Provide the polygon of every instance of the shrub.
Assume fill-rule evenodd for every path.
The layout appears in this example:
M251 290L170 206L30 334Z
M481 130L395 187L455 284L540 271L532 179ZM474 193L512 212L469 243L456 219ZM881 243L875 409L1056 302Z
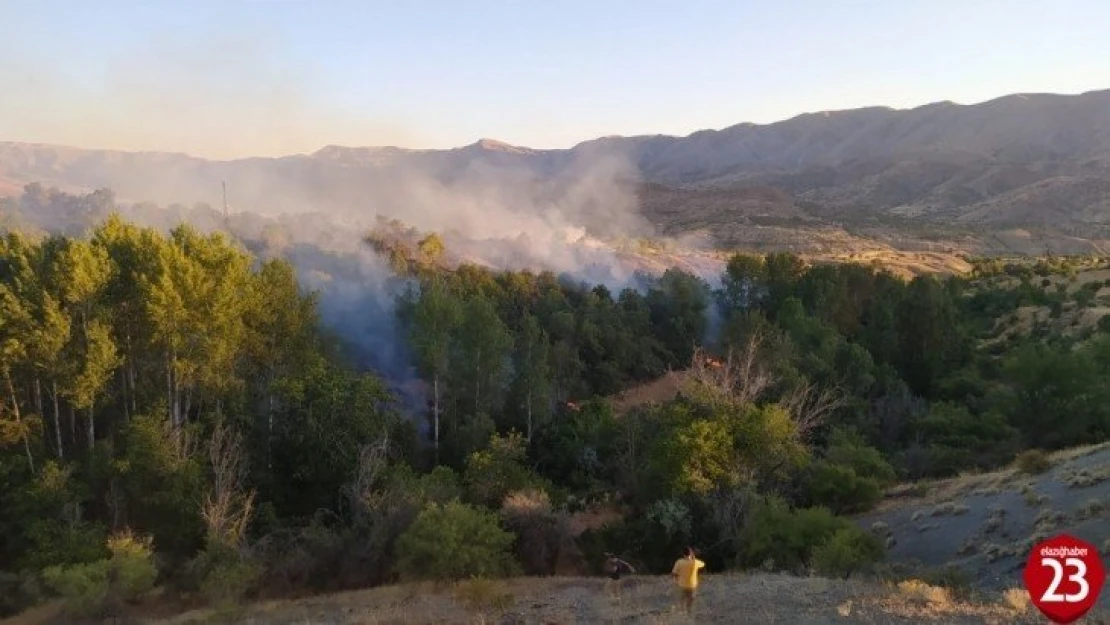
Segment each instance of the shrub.
M814 568L822 575L848 578L852 573L864 570L883 559L885 550L880 538L857 527L853 526L840 529L824 543L815 549L812 556Z
M1048 470L1052 465L1051 461L1043 451L1035 449L1030 449L1020 453L1015 459L1014 463L1017 469L1023 473L1033 475L1042 473Z
M578 537L577 543L588 561L596 564L603 561L605 551L634 557L631 561L639 571L661 573L669 572L676 558L686 546L694 542L693 529L693 518L689 507L679 499L662 499L654 502L644 513L623 521L607 524L598 530L588 529Z
M493 506L499 505L510 491L521 490L539 484L542 480L526 465L527 457L527 443L522 435L514 431L504 436L492 435L486 448L472 453L467 459L464 480L470 498L476 503Z
M580 556L569 529L566 515L553 509L547 492L532 490L511 493L502 504L501 514L506 526L516 535L515 552L526 575L549 575L554 573L560 562L569 559L579 560Z
M836 430L831 434L826 459L833 464L849 467L859 476L872 479L881 487L894 482L897 476L894 469L878 449L868 446L862 438L855 432Z
M850 521L835 516L826 508L819 507L791 510L781 499L770 497L756 509L741 541L742 547L741 563L750 566L758 566L771 559L779 568L801 570L810 564L815 549L822 545L842 529L853 527Z
M411 526L400 536L397 546L396 571L405 579L458 580L473 576L498 577L514 573L517 568L509 553L514 536L500 527L497 516L492 512L455 501L444 505L430 504L421 511Z
M247 560L229 560L218 563L210 569L201 584L200 591L207 604L216 609L219 614L230 616L236 614L241 602L254 588L261 576L262 571L260 565Z
M218 614L226 617L231 616L244 598L255 590L262 576L263 570L262 564L251 559L241 550L210 537L205 547L189 564L189 576L194 587L199 590L207 605L216 609Z
M108 539L107 546L112 555L110 559L112 577L111 582L114 588L119 591L121 598L127 601L136 600L153 588L157 575L157 570L153 560L152 542L150 538L138 538L129 533L125 533Z
M7 572L0 570L0 619L15 615L36 604L42 599L42 590L37 583L36 577L28 574L21 575Z
M108 616L117 613L123 602L135 602L153 588L157 575L150 538L137 538L128 533L109 538L107 545L111 556L99 561L68 566L55 566L44 570L43 575L45 582L63 597L66 611L74 616Z
M950 597L959 600L965 600L970 597L972 586L971 576L963 570L953 566L948 566L940 568L927 570L918 576L920 580L932 586L946 589Z
M109 556L106 546L108 531L102 524L83 520L81 510L89 492L73 477L74 467L61 465L54 461L47 461L28 490L30 507L24 512L30 518L24 537L25 551L16 568L37 571L57 565L64 566L98 561Z
M882 491L879 482L872 478L861 477L852 468L833 464L823 461L817 461L809 467L804 477L805 483L805 497L808 504L826 506L836 513L846 513L863 512L873 507L882 497Z

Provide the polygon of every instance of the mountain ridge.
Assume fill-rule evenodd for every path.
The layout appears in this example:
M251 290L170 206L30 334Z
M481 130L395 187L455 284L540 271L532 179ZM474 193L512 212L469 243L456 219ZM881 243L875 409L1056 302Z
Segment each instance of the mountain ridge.
M219 205L222 182L226 182L235 205L249 210L288 211L339 207L364 211L388 204L395 212L417 202L410 196L431 187L471 193L480 181L482 190L510 199L525 189L596 184L598 178L635 194L641 212L661 233L674 234L711 229L721 245L743 244L760 220L800 220L829 227L890 228L915 238L921 229L955 229L983 240L1017 229L1032 229L1033 238L1064 238L1094 241L1096 248L1110 239L1110 89L1073 94L1015 93L972 105L941 101L906 109L878 106L806 113L768 124L742 123L680 135L605 136L583 141L570 148L535 149L488 138L450 149L325 146L308 154L212 160L180 153L95 150L32 143L0 142L0 195L14 195L32 181L74 192L110 187L123 201ZM1042 240L1029 245L1044 251Z
M942 107L969 108L988 106L1010 100L1083 98L1102 95L1110 99L1110 88L1089 90L1075 94L1066 94L1047 92L1020 92L1007 94L972 104L957 103L951 100L940 100L906 108L878 105L841 109L832 109L804 112L776 121L763 123L744 121L720 128L706 128L693 131L685 135L659 133L628 135L613 134L582 140L568 148L537 148L509 143L495 138L482 137L469 144L447 148L422 148L391 145L349 145L329 144L310 152L294 153L275 156L250 156L217 159L173 150L131 150L112 148L87 148L63 144L28 141L0 140L0 145L71 150L91 152L184 157L218 163L258 159L277 160L296 157L311 156L330 150L372 150L411 153L455 151L470 147L481 146L488 149L507 148L513 151L521 150L533 153L570 151L590 143L612 140L633 140L663 138L668 139L686 139L705 134L716 133L745 128L763 128L785 124L805 118L824 117L846 113L874 112L895 113L908 113Z

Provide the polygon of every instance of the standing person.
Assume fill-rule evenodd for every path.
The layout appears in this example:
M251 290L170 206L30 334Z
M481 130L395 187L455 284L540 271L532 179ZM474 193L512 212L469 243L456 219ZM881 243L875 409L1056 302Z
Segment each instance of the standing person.
M611 553L606 552L606 569L610 578L606 585L610 594L620 598L621 584L620 579L623 574L635 574L635 569L630 564Z
M692 612L698 581L698 571L705 567L705 563L697 558L693 547L687 547L684 556L676 561L672 569L672 575L680 591L680 599L684 609L688 614Z

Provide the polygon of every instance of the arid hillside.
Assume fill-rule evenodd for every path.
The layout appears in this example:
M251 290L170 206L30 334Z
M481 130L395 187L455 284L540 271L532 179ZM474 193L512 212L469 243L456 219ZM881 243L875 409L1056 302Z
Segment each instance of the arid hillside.
M473 199L477 207L490 203L521 204L524 209L570 211L578 221L590 228L627 230L629 225L609 218L634 205L658 234L706 233L716 246L767 249L862 251L880 244L911 251L961 249L981 253L1085 253L1106 250L1110 232L1110 90L1077 95L1019 94L969 106L942 102L903 111L880 107L808 114L768 125L741 124L686 136L609 137L586 142L567 150L535 150L485 139L453 150L326 147L312 154L216 161L169 153L137 153L0 142L0 195L14 195L32 181L73 192L109 187L122 201L220 205L225 181L235 208L264 213L313 210L400 215L418 212L438 193Z

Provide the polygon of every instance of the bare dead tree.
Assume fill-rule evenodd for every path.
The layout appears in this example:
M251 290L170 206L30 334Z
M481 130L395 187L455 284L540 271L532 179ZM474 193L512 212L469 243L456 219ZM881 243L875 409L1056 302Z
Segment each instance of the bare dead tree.
M691 369L691 381L703 388L713 391L715 395L742 403L753 403L759 400L776 382L775 376L760 363L760 354L765 340L761 333L753 333L742 349L738 350L730 349L723 361L708 357L700 347L695 353Z
M811 383L807 382L797 386L781 399L780 403L792 416L798 430L799 437L803 440L807 440L814 429L821 425L831 414L845 405L847 401L846 397L837 389L822 389Z
M714 359L699 349L695 354L691 370L690 380L696 388L708 391L715 400L742 403L755 403L766 397L780 380L763 363L763 350L765 338L761 332L754 332L740 349L730 350L724 360ZM789 391L777 401L791 416L796 426L799 440L807 440L813 431L834 412L845 405L846 397L837 389L822 388L812 383L804 382Z
M382 495L378 490L380 479L388 466L391 449L389 435L385 434L377 440L361 447L357 466L354 478L351 483L344 486L343 490L355 515L363 518L375 507Z
M241 547L247 526L252 516L255 496L255 491L243 493L243 485L247 472L241 436L221 421L216 424L208 444L208 456L213 483L202 507L202 516L207 526L209 537L233 548Z

